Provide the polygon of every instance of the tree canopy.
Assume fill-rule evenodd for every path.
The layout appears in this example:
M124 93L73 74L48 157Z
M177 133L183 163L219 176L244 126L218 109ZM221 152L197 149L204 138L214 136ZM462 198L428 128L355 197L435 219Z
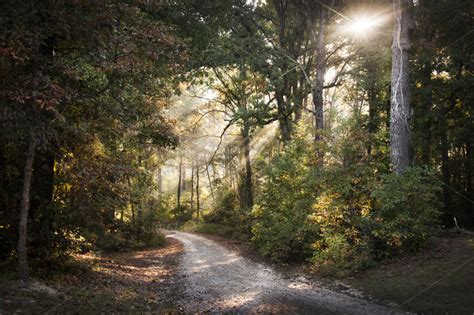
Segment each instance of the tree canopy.
M159 227L214 229L227 236L250 240L261 253L279 261L310 261L317 270L342 272L367 268L384 259L419 249L438 227L474 228L473 147L473 35L472 2L465 0L326 1L286 0L248 1L117 1L3 1L0 5L0 261L9 262L18 259L21 278L27 280L30 267L63 260L71 253L92 250L123 250L163 242Z

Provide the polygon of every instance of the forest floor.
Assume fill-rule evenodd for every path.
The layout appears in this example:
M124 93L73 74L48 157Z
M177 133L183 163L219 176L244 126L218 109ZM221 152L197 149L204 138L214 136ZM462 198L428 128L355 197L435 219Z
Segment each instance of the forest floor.
M179 309L175 302L180 298L179 281L176 277L179 257L183 249L182 243L170 238L164 247L124 253L101 255L76 255L69 268L58 274L52 275L44 275L39 279L34 279L29 287L23 287L10 275L3 275L0 279L0 314L24 313L31 314L55 314L74 313L78 314L103 313L178 313Z
M403 308L421 314L474 314L474 235L452 235L450 236L438 237L433 239L429 248L414 255L409 255L368 270L346 281L352 286L381 301L394 301Z

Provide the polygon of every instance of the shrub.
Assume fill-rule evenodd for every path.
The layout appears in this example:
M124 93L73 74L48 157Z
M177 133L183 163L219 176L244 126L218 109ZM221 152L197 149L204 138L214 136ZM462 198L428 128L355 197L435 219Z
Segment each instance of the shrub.
M324 273L340 273L363 269L373 265L375 261L418 249L428 238L430 228L436 225L440 204L439 195L440 187L434 173L417 168L409 169L402 177L391 174L380 176L371 173L369 168L361 166L355 166L348 168L327 169L322 191L313 206L314 212L310 217L313 224L317 225L320 231L320 236L312 245L314 251L312 261L315 269Z
M402 177L391 174L381 175L378 168L366 161L352 162L348 164L334 162L325 166L323 171L312 164L311 156L313 152L307 142L297 139L276 155L264 172L265 176L259 197L253 209L252 242L260 252L274 260L288 262L310 258L315 270L322 273L339 274L367 268L373 265L379 260L419 249L429 237L430 228L436 225L440 204L440 186L434 172L417 168L408 169Z
M407 251L417 250L428 238L430 229L436 224L440 215L441 203L441 186L434 172L415 167L407 170L403 176L398 176L391 174L383 176L381 184L373 191L371 196L374 200L376 209L371 218L374 224L372 235L376 244L375 248L378 256L395 255Z
M346 236L351 233L334 233L332 234L326 234L324 238L324 242L317 242L313 244L314 254L312 260L313 265L321 274L339 275L343 275L356 270L366 269L368 267L373 266L373 261L371 255L371 251L365 239L359 239L356 243L351 244L355 239Z
M176 224L181 225L188 221L192 219L193 213L193 212L190 207L189 204L181 204L180 206L175 207L172 211L173 215L173 219Z
M216 201L214 210L208 214L204 215L203 218L204 224L201 226L220 227L224 233L209 231L210 232L202 231L202 233L222 235L237 239L244 239L246 240L250 238L250 223L248 210L240 209L239 204L238 193L233 189L222 185L217 188L216 195Z
M242 217L240 213L238 198L237 192L230 188L226 187L219 187L216 194L216 205L213 211L205 216L204 215L204 220L209 223L220 224L230 226L238 226L242 221Z
M316 199L312 207L313 211L309 218L309 223L317 226L319 231L318 237L312 244L313 253L312 258L313 266L319 271L325 273L337 273L351 271L372 265L369 228L370 224L370 214L372 210L372 201L370 197L370 190L374 183L374 178L369 167L362 165L355 165L350 167L335 166L329 167L320 175L322 180L321 187L322 191Z
M252 228L252 241L261 253L277 261L286 261L303 260L311 256L311 241L315 235L312 225L305 224L308 216L311 212L311 205L315 197L316 192L315 177L312 173L310 153L306 149L308 144L305 140L297 139L274 157L269 165L264 171L264 184L260 195L252 212L254 222Z

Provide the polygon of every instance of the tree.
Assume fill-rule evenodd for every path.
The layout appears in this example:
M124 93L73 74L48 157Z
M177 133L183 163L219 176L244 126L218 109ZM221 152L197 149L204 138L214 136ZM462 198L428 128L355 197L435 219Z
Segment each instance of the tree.
M265 78L261 74L253 72L249 66L242 64L236 69L232 67L221 67L213 70L214 75L216 80L212 86L220 93L220 98L218 102L223 106L229 122L224 130L222 136L232 126L238 126L241 138L240 140L239 185L241 208L248 210L252 208L253 204L252 171L250 151L250 145L252 132L256 129L275 119L269 118L268 105L272 100L266 101L263 99L267 91Z
M18 267L19 277L23 282L27 282L29 279L29 269L28 265L26 244L27 240L27 230L28 214L30 207L30 193L31 181L33 170L33 165L36 147L36 137L31 131L28 147L24 172L23 187L20 211L19 237L18 244Z
M325 7L321 6L319 15L319 25L317 35L313 35L315 43L316 63L316 76L312 91L314 111L315 131L315 139L316 145L320 143L322 139L321 133L324 128L324 100L323 96L324 80L326 72L326 60L325 37L325 31L327 20L327 13ZM321 148L318 148L318 162L319 166L323 166L324 162L324 153Z
M391 141L390 152L392 165L394 173L400 175L404 173L407 168L411 166L412 162L412 155L410 127L411 111L411 97L409 75L409 69L410 31L412 28L411 8L413 5L413 0L394 0L394 10L395 20L393 33L392 52L392 68L391 91L390 130Z
M184 56L183 47L168 25L158 20L154 12L157 8L133 1L126 3L114 1L89 2L25 1L16 4L6 0L0 4L1 47L0 52L0 108L23 114L15 119L14 129L0 121L3 133L0 138L1 188L1 205L0 226L9 226L8 230L2 229L2 257L15 257L14 251L16 243L21 277L26 279L27 257L43 261L64 258L67 248L71 244L69 235L80 235L90 240L106 242L122 233L130 233L130 225L141 224L139 216L150 204L151 174L160 148L171 146L175 141L172 128L161 113L175 83L171 80ZM35 154L30 154L28 140L31 144L31 129L37 140ZM22 159L18 159L20 152L28 152L26 167ZM121 213L121 223L116 220L116 213ZM135 220L128 220L131 208Z

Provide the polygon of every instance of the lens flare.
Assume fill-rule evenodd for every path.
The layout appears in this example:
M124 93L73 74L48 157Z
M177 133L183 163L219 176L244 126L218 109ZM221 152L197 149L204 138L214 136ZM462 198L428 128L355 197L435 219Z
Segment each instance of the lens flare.
M373 18L366 16L361 16L354 19L350 26L352 32L356 33L360 33L364 34L368 32L378 25L377 20Z
M347 21L343 27L344 32L353 34L355 36L367 36L375 32L378 27L382 25L382 20L380 16L364 15L358 15L353 17L350 21Z

